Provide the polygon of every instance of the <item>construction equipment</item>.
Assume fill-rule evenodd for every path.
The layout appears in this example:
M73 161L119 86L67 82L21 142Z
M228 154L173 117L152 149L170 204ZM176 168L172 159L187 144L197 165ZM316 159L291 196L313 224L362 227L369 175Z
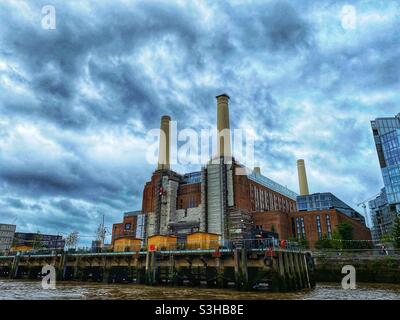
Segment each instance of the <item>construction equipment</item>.
M371 200L375 199L379 194L380 196L380 192L372 196L357 204L357 207L362 206L362 207L364 211L364 215L366 219L367 228L368 227L370 228L369 222L369 218L366 203L369 202Z

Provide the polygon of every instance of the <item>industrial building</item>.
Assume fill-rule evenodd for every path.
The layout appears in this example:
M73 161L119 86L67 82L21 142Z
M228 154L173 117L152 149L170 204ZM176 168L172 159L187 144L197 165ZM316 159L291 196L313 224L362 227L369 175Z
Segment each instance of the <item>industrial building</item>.
M161 247L155 242L163 243L165 248L184 243L188 247L213 247L217 246L232 247L241 247L256 234L278 235L281 239L306 237L313 244L324 235L328 237L335 226L342 221L348 219L353 226L355 238L365 240L370 239L369 231L362 216L331 193L309 194L304 160L298 160L298 168L300 196L295 192L263 175L259 167L249 170L235 160L231 152L229 113L229 95L223 94L216 97L217 103L217 153L200 171L183 174L173 171L170 165L170 116L161 117L158 165L151 178L144 186L142 205L142 210L129 215L125 213L124 222L113 226L113 241L122 237L142 238L144 246ZM135 229L140 216L142 226L140 235ZM328 227L317 226L322 223Z
M374 199L369 202L369 206L373 225L372 232L374 240L379 240L382 236L391 232L395 215L400 213L400 113L394 117L378 118L371 121L371 127L373 135L384 184L384 188L382 188L380 194Z
M171 120L169 116L163 116L161 120L161 130L165 135L161 134L159 161L158 167L144 187L142 211L146 216L146 237L158 235L165 236L176 236L178 242L185 242L188 235L194 233L202 234L209 239L209 234L218 235L218 241L221 246L241 246L250 233L254 225L253 220L253 215L267 214L273 210L285 213L296 212L296 193L262 175L258 167L248 175L235 174L237 169L243 171L244 167L235 160L231 153L229 114L229 95L223 94L216 97L217 101L217 128L218 132L217 149L219 153L204 166L200 171L181 175L170 168L169 157L169 124Z

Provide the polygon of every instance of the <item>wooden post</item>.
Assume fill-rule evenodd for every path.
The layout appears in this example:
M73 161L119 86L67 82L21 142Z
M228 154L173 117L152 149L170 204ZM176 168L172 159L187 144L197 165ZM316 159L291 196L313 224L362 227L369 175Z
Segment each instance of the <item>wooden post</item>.
M282 252L283 254L284 266L286 275L285 280L285 286L287 290L292 290L293 288L293 276L290 263L289 254L288 252Z
M242 288L246 290L249 288L248 268L247 261L247 252L245 248L243 247L241 250L240 269L242 284Z
M235 281L235 285L237 289L240 289L242 285L242 282L240 268L240 260L239 249L235 248L234 251L234 257L233 255L234 261L234 265Z
M75 263L74 262L73 276L73 280L76 280L77 279L78 271L79 258L80 257L76 256Z
M172 283L172 285L175 281L175 260L173 254L171 254L169 258L169 262L168 277L168 282Z
M61 256L60 259L57 269L57 280L65 280L66 269L67 253L64 251Z
M284 252L279 251L278 254L278 262L279 266L280 282L283 284L280 286L280 290L286 291L287 289L287 280L288 282L286 271L285 273L284 257L283 259Z
M103 283L108 284L110 280L110 275L111 271L107 263L107 261L106 257L103 257L103 261L102 280Z
M291 252L287 255L289 255L289 260L292 272L293 282L293 289L295 289L295 290L299 288L299 284L297 270L294 261L294 253Z
M20 258L20 252L17 252L13 259L13 261L10 269L9 278L11 279L15 279L17 277L18 273L19 264Z
M224 270L223 261L221 258L222 257L218 257L217 256L216 261L217 276L216 283L218 288L225 288Z
M293 258L296 271L296 273L298 280L298 288L300 289L304 288L304 287L301 270L300 271L299 257L299 253L295 252L297 253L293 253Z
M146 257L146 284L150 285L154 285L155 281L156 272L155 253L154 251L148 251Z
M308 287L311 288L311 285L309 275L307 262L306 255L304 254L302 254L303 261L305 269L305 272L306 274Z

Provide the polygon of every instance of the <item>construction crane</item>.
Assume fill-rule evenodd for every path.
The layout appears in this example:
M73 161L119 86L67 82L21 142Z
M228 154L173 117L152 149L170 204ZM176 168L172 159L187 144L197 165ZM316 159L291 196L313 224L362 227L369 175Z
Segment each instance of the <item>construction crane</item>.
M367 227L371 227L369 225L369 218L366 203L370 201L371 200L375 199L376 197L380 195L380 192L372 196L357 204L357 207L363 206L362 207L364 211L364 215L366 219L366 221Z

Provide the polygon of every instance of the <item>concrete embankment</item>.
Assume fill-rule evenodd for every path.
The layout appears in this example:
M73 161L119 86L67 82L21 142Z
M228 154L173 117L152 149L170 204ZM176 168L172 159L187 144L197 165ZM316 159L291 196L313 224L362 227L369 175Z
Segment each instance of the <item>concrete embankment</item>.
M315 268L314 276L317 282L340 282L345 275L342 271L343 266L348 265L354 266L356 273L356 282L381 283L400 283L400 255L393 255L389 256L383 255L359 256L328 256L318 256L314 256Z

